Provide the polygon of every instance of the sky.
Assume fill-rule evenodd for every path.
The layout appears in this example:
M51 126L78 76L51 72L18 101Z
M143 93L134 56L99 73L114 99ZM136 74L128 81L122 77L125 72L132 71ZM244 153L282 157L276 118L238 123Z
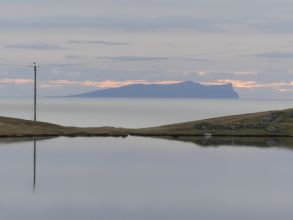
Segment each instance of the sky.
M74 94L136 83L174 83L188 80L208 84L232 83L241 98L293 98L293 0L287 0L143 0L25 0L0 0L0 96L32 96L32 69L28 67L35 61L40 66L38 74L39 96L49 96Z

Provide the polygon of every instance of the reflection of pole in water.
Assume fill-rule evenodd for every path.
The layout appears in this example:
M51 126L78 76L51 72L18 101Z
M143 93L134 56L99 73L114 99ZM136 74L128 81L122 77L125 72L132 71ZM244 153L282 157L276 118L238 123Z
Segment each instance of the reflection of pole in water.
M37 87L37 68L40 66L36 66L36 63L34 62L33 66L29 66L32 67L33 67L34 71L34 120L36 123L37 119ZM33 191L35 191L36 185L36 140L34 140L34 147L33 151L34 156L33 163Z
M36 185L36 140L34 140L34 144L33 155L33 191L35 191Z

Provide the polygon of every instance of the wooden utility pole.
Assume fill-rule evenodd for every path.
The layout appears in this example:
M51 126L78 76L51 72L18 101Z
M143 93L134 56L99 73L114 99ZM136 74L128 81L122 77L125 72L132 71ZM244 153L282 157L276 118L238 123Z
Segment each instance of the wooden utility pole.
M36 66L36 65L35 61L33 66L29 66L32 67L33 67L34 71L34 121L37 121L37 68L40 66Z

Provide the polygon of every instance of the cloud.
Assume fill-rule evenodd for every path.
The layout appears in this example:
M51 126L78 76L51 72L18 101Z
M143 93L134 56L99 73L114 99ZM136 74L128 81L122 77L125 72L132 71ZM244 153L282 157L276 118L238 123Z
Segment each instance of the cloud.
M107 81L98 82L86 81L81 83L82 86L90 87L94 87L102 89L119 87L134 84L172 84L177 83L182 81L158 81L152 82L144 80L135 80L121 81L117 81L105 80Z
M41 88L45 89L58 88L62 87L69 86L79 85L79 83L75 81L69 80L52 80L45 82L41 82L40 87Z
M255 88L260 86L256 81L252 81L236 80L232 80L226 79L224 80L217 80L214 82L206 83L209 84L217 84L230 83L234 86L233 87L242 89L246 89Z
M248 74L248 76L252 75L256 75L259 73L256 71L235 71L234 74L238 76L247 76Z
M67 59L73 60L80 59L87 59L87 57L79 55L65 55L64 57Z
M79 28L85 30L92 29L105 31L147 32L177 30L190 30L195 32L206 33L250 32L267 33L293 33L292 18L282 19L267 15L263 16L258 15L252 16L241 15L232 17L227 14L226 16L222 15L198 15L200 16L176 14L178 15L168 15L168 13L163 13L156 16L143 16L130 14L126 15L125 14L103 15L99 16L82 14L83 15L58 15L54 16L50 15L34 17L35 16L28 16L24 18L12 18L0 21L0 28L13 29L59 29L66 30ZM79 44L124 45L130 45L126 42L113 42L105 40L70 40L66 43Z
M76 82L69 80L57 80L53 81L49 81L48 83L50 84L57 85L73 85L77 83L78 82Z
M65 43L70 44L94 44L98 45L115 46L127 46L132 44L126 42L110 41L94 40L85 41L83 40L70 40Z
M108 88L112 88L124 86L132 84L138 84L146 83L146 81L144 80L130 80L122 82L117 81L105 80L107 81L98 82L90 81L86 81L81 83L82 86L90 87L94 87L102 89Z
M113 30L118 31L137 32L163 31L172 30L191 30L199 32L225 32L226 28L224 26L231 23L235 23L234 19L229 19L221 17L202 17L180 16L169 16L147 17L133 16L129 15L121 16L88 16L84 15L82 16L60 16L38 17L30 17L23 19L13 19L2 22L0 21L0 28L6 28L13 29L17 28L22 29L26 28L50 29L77 29L75 28L88 29ZM105 41L80 41L69 41L69 43L95 43L111 45L111 42ZM125 45L124 42L117 42Z
M177 14L169 14L164 11L160 14L156 15L121 14L102 15L98 16L94 14L71 14L57 15L53 16L49 14L45 16L30 16L18 18L9 18L0 22L0 28L5 29L60 29L64 30L73 29L80 29L87 30L92 29L106 31L146 32L177 30L189 30L202 33L229 33L233 32L252 33L270 33L285 34L293 32L292 22L293 20L289 16L285 19L279 16L275 17L271 15L261 15L258 13L253 16L241 15L231 15L229 9L225 15L206 14L198 13L198 17L193 14L185 15L181 13ZM113 42L105 40L70 40L66 43L85 44L118 45L130 45L126 42Z
M285 34L293 32L293 28L292 23L293 22L292 18L281 18L271 17L267 17L265 18L259 19L255 22L252 25L260 31L266 33L285 33Z
M235 88L240 89L246 89L265 88L269 88L274 89L280 91L280 90L290 88L291 90L293 86L293 82L279 82L263 83L255 81L236 80L224 79L220 80L218 80L211 82L205 82L205 84L220 84L231 83Z
M61 80L56 80L54 81L49 81L45 83L42 83L41 86L43 88L52 88L68 86L75 86L90 87L94 87L100 89L113 88L130 85L135 84L172 84L182 82L182 81L157 81L137 80L117 81L108 80L102 81L89 81L91 80L83 81Z
M100 56L95 58L99 59L112 61L125 62L136 62L155 61L170 61L179 60L184 61L203 62L208 62L211 60L205 59L186 58L182 57L168 57L142 56L104 56Z
M203 2L198 0L184 0L179 2L174 0L152 0L146 1L124 0L115 1L93 0L75 0L67 1L63 0L58 3L58 7L56 7L57 0L45 1L30 0L24 3L12 1L9 8L5 3L4 6L5 10L1 13L6 17L0 20L0 28L14 28L23 29L32 28L38 30L42 28L77 29L75 28L90 29L137 31L152 31L176 29L184 29L202 32L222 32L241 31L247 33L247 30L262 32L284 33L293 32L291 11L292 5L292 1L288 0L256 0L242 1L224 0L220 1L208 0ZM98 17L96 8L100 9ZM33 9L29 6L34 5Z
M115 56L109 57L105 56L101 56L96 58L99 59L108 60L112 61L127 62L132 62L149 61L163 61L170 60L170 58L166 57L154 57L136 56Z
M14 84L18 85L29 84L33 82L33 80L29 79L20 79L22 78L16 79L12 79L6 78L4 79L0 79L0 84Z
M269 52L256 54L255 56L260 58L267 59L293 59L293 52L286 52L276 51L274 52Z
M51 64L43 65L43 66L51 68L65 68L69 67L71 68L76 67L74 68L79 68L84 65L86 65L89 63L54 63L56 64Z
M251 81L255 81L266 84L268 83L284 81L285 82L290 82L292 79L293 70L291 71L287 71L275 69L275 68L271 70L268 68L264 70L259 71L257 70L245 68L246 69L241 69L233 71L222 71L224 72L209 71L204 69L197 71L188 71L181 74L176 74L176 79L179 79L184 77L184 80L192 79L196 81L205 82L213 82L217 80L229 79L232 80Z
M56 45L49 44L45 43L34 43L30 44L7 44L3 45L3 48L21 49L38 50L61 50L66 49L66 48Z

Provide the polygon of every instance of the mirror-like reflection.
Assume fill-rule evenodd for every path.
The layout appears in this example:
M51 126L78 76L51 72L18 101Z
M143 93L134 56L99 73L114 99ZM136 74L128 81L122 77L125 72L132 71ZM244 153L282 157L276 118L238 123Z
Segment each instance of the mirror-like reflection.
M156 137L144 137L147 139L153 139L151 138L159 139L172 140L182 142L189 142L203 147L214 146L212 147L223 146L247 146L264 148L275 147L293 149L293 138L287 137L229 137L225 136L221 137L214 136L210 137L198 136L158 136ZM59 138L57 137L28 137L26 138L0 138L0 145L7 144L11 144L29 142L33 142L34 152L36 148L36 142ZM90 138L95 139L95 137L87 137ZM79 139L77 136L75 139Z
M36 162L37 158L37 151L36 153L37 147L37 142L34 138L33 143L34 143L33 148L33 192L35 192L36 184L36 166L37 160Z
M293 159L293 152L289 146L284 146L280 143L291 143L291 140L267 139L262 140L230 138L192 139L179 136L176 141L166 139L137 137L132 136L124 139L120 138L103 137L97 138L60 138L44 140L34 140L19 142L3 142L0 146L0 219L17 220L21 219L26 220L81 220L101 219L114 220L147 220L151 219L170 220L192 220L196 219L205 220L216 220L220 219L231 220L264 219L269 220L293 218L293 211L291 205L293 201L293 177L292 173ZM204 146L223 146L221 147L202 147ZM32 196L32 186L35 190Z
M0 138L0 145L12 144L19 143L31 142L35 140L38 141L48 140L56 138L57 137L52 136L48 137L49 136L43 137L39 136L41 137L20 137Z
M293 138L285 137L215 137L210 137L190 136L180 136L176 137L160 137L164 139L179 141L182 142L189 142L204 147L208 147L231 146L237 147L241 146L253 147L266 148L284 148L288 149L293 150Z

